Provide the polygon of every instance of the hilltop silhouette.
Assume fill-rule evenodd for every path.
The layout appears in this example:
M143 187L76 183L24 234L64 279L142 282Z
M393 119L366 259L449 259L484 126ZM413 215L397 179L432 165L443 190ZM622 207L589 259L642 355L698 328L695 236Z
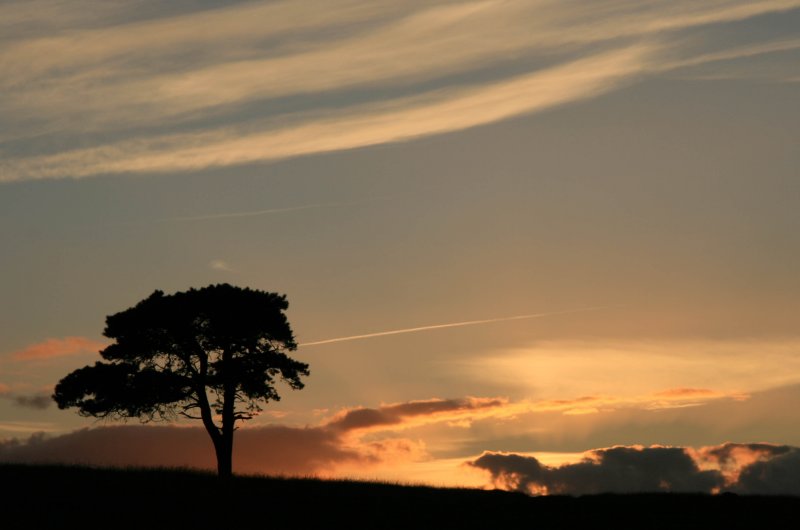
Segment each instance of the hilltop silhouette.
M286 529L309 528L385 529L508 528L559 529L602 528L648 530L700 528L711 529L796 528L800 497L670 494L602 495L577 497L561 496L530 497L520 493L335 480L238 476L223 482L211 473L178 470L134 469L121 470L57 466L0 465L0 480L4 486L3 528L180 528L257 528Z

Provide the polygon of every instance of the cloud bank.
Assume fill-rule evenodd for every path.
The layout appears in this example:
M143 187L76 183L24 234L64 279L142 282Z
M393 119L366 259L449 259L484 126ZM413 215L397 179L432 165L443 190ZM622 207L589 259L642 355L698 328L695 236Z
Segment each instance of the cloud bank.
M556 494L579 495L607 493L668 492L697 493L714 493L728 491L745 494L765 494L800 495L800 482L797 478L800 467L800 448L762 443L752 444L727 443L722 445L698 448L650 446L615 447L590 450L581 462L555 466L544 465L535 457L521 454L486 452L476 459L468 462L469 466L488 471L494 487L533 494Z
M429 458L422 441L393 437L392 433L414 426L457 420L504 406L505 400L488 398L464 398L415 401L372 408L345 409L321 425L312 427L298 427L275 425L240 429L235 437L234 450L234 468L236 472L300 475L328 475L366 469L376 465L418 461ZM13 439L0 443L0 461L44 463L49 462L120 466L178 466L213 469L216 465L212 444L206 432L199 427L123 425L84 429L53 437L37 434L24 441ZM385 435L378 438L367 436L380 431Z
M770 0L756 3L733 0L696 4L621 1L599 1L577 9L568 4L548 1L403 2L342 0L335 9L318 0L236 3L211 9L191 5L127 4L84 0L81 9L67 10L57 1L33 10L21 1L0 6L0 28L7 28L0 53L0 113L5 117L0 127L0 182L48 178L76 178L119 173L186 171L275 160L401 141L458 131L597 97L647 77L723 61L732 62L756 55L788 53L798 47L786 38L751 35L743 42L713 41L705 29L799 8L797 0Z
M588 396L572 399L512 402L503 397L469 397L454 399L432 399L343 409L314 426L269 425L243 428L236 434L234 464L236 472L303 475L346 476L391 470L402 477L403 466L424 464L433 469L438 467L425 442L416 437L456 430L461 440L473 425L489 426L532 417L528 414L594 415L632 407L642 411L683 406L686 399L712 401L730 397L702 389L673 389L634 401ZM666 484L681 491L714 489L746 475L753 484L758 476L744 472L744 466L766 461L790 452L790 448L765 444L729 445L693 450L666 448L651 449L623 448L595 451L577 467L551 468L528 456L487 453L473 462L471 468L491 470L496 486L532 492L590 492L653 489ZM195 426L122 425L85 429L57 436L33 435L27 441L9 440L0 444L0 461L21 462L53 462L107 465L183 466L214 469L213 451L205 430ZM450 463L451 474L458 473L456 464ZM629 473L621 475L616 466Z
M725 397L704 389L675 388L653 394L650 399L635 403L606 400L590 396L567 400L512 402L505 398L469 397L454 399L434 399L343 409L314 426L266 425L239 429L234 443L234 466L235 472L330 477L381 476L395 480L403 476L457 483L461 479L480 486L480 472L488 473L489 486L532 494L583 494L643 492L694 492L713 493L728 491L746 494L779 494L800 495L800 447L763 443L731 443L693 448L678 446L617 446L586 451L581 459L552 460L521 453L486 452L470 461L432 455L422 437L448 430L462 440L469 437L473 425L485 428L528 417L524 414L537 413L572 415L599 414L613 407L635 407L645 412L662 399L678 399L674 404L662 403L666 407L680 406L684 399L714 401ZM175 466L215 469L213 446L204 429L191 425L127 425L87 428L60 435L33 434L27 440L13 439L0 442L0 462L57 463L115 466ZM5 397L19 397L3 386ZM560 466L547 463L568 461Z

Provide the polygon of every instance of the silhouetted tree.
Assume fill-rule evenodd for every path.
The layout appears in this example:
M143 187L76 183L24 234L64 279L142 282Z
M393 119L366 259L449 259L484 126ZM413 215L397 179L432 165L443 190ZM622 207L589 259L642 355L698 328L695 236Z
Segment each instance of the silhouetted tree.
M159 419L172 420L180 416L201 420L212 440L216 453L219 476L226 477L232 474L233 435L236 421L249 419L261 409L261 403L280 400L274 385L279 378L293 389L302 389L301 376L309 376L308 365L292 359L284 352L297 349L293 334L284 312L289 307L285 295L220 284L169 295L157 291L130 309L107 317L104 335L115 341L99 353L105 361L73 371L57 384L53 397L60 408L77 407L81 415L105 418L139 417L146 421Z

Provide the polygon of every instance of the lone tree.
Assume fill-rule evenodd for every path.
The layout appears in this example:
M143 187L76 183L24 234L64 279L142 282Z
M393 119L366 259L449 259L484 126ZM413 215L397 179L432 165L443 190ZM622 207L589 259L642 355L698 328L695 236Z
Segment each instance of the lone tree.
M105 361L73 371L57 383L53 398L61 409L77 407L80 415L107 418L139 417L145 420L173 420L181 416L201 420L214 445L220 477L229 477L232 472L233 437L236 421L251 419L261 408L261 403L281 399L273 384L280 378L293 389L302 389L301 376L309 376L308 365L292 359L284 352L296 350L297 345L284 311L289 307L285 295L220 284L169 295L157 291L131 308L106 318L104 335L115 341L99 353Z

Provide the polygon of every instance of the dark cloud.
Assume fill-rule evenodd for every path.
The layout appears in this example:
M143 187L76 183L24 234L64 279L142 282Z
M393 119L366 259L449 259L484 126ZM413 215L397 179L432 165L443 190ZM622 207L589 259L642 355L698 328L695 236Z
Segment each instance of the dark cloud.
M743 468L736 483L731 489L739 493L748 494L793 495L800 495L800 448L792 447L785 452L778 454L767 460L758 461Z
M46 409L54 402L49 394L35 394L33 395L16 395L12 396L13 402L19 406L40 410Z
M701 470L684 449L667 447L636 448L632 447L615 447L593 451L590 456L578 463L555 467L542 465L535 457L487 452L469 465L489 471L495 484L503 488L532 493L565 494L581 495L611 492L618 493L670 491L677 492L708 492L723 485L724 479L721 473L715 470Z
M779 445L764 443L733 443L729 442L721 445L702 448L698 452L701 457L707 460L714 461L722 467L726 467L735 466L740 467L740 462L742 458L772 458L776 456L784 454L793 450L792 446L784 445Z
M25 441L12 440L0 443L0 462L57 463L121 466L176 466L213 469L216 465L213 447L207 434L202 428L194 427L125 425L80 430L54 437L35 434ZM270 426L239 430L235 438L234 467L239 473L314 474L334 464L369 459L356 450L344 448L336 434L322 428L297 428L281 426Z
M339 414L328 423L328 427L342 431L347 431L377 427L399 425L414 418L430 416L446 416L450 414L468 413L477 410L503 406L507 402L499 398L470 398L456 399L437 399L414 401L382 406L376 409L367 408L349 409Z
M51 396L43 393L27 395L13 393L4 388L0 388L0 397L9 400L18 406L39 410L43 410L49 407L53 402Z
M234 442L234 468L236 472L299 475L323 473L343 464L369 465L388 460L417 458L422 450L418 443L401 439L360 441L360 434L365 429L399 425L411 419L433 416L438 420L448 420L455 414L501 405L505 402L497 399L466 398L446 400L438 399L386 405L375 409L364 408L344 410L327 423L319 426L302 428L276 425L241 429L237 432ZM204 429L197 427L124 425L80 430L54 437L37 434L24 441L13 440L0 443L0 462L50 462L121 466L176 466L213 469L216 465L212 444ZM37 396L26 397L5 395L23 406L44 406L45 402Z
M486 452L468 465L488 471L495 485L500 488L531 493L567 494L576 495L602 493L669 492L705 492L731 491L744 494L779 495L800 495L800 448L766 443L727 443L720 445L696 449L679 447L616 447L592 450L582 462L555 467L543 465L534 457L522 455Z

